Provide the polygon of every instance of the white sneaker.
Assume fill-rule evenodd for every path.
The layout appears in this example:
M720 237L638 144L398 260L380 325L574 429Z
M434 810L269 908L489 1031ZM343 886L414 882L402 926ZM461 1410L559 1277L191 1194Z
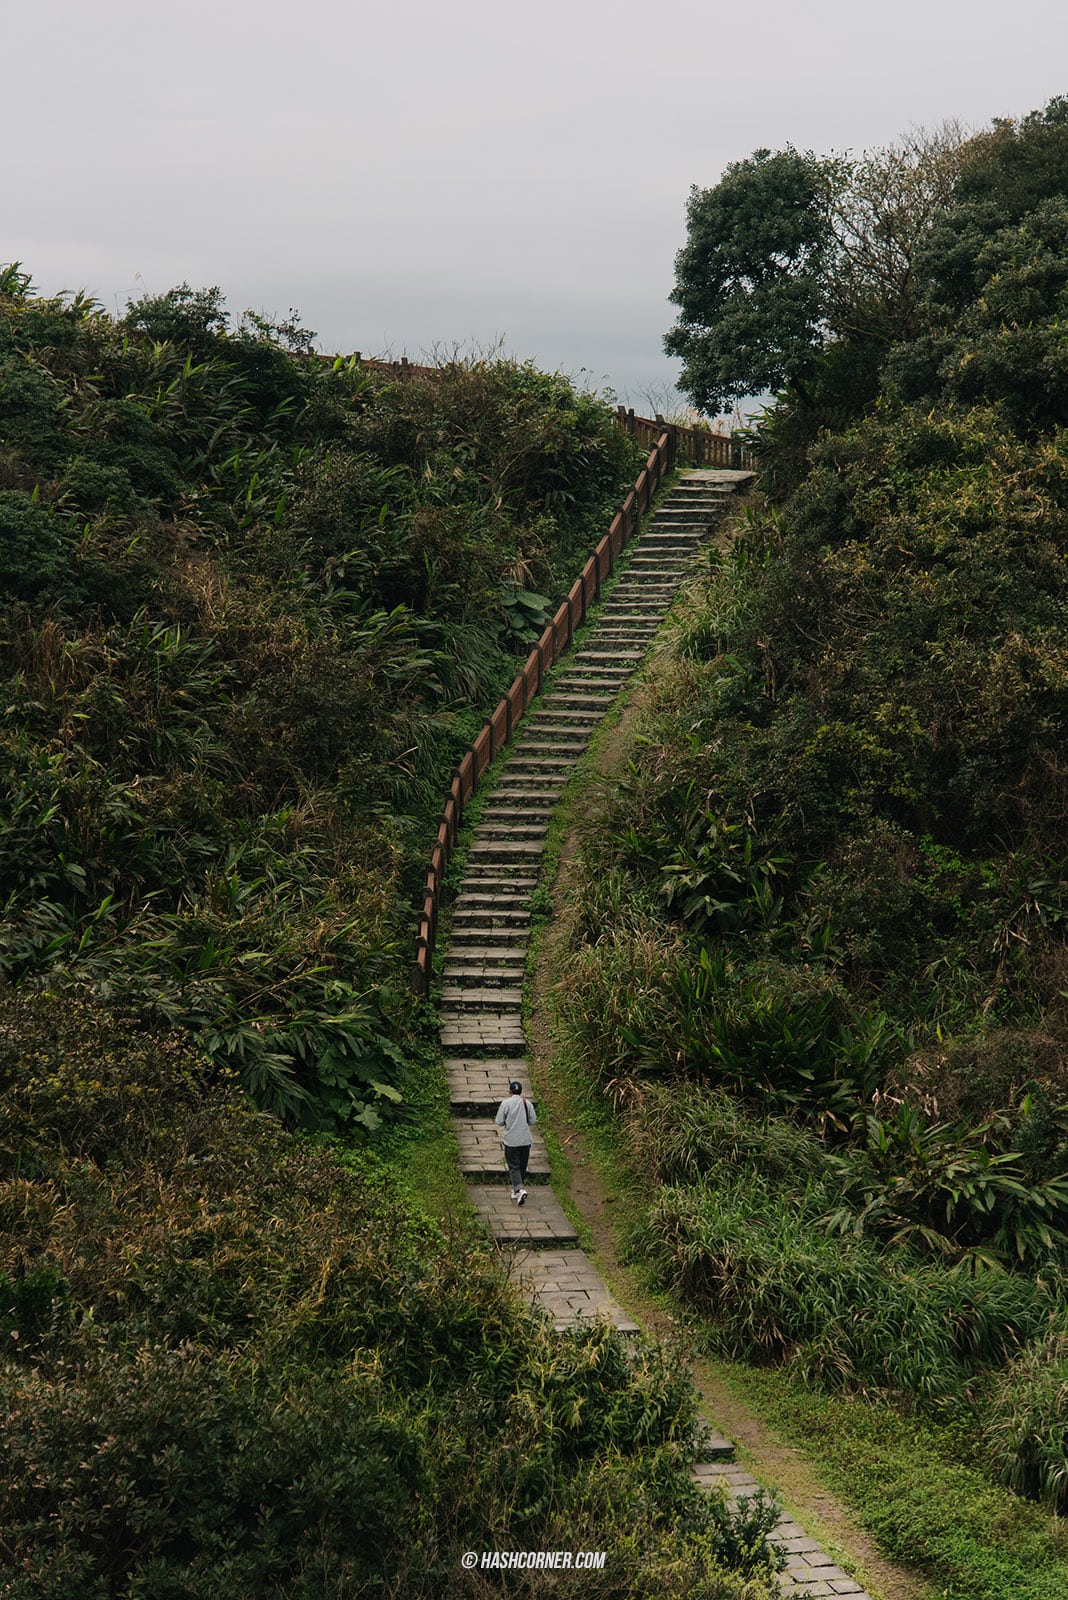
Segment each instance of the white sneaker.
M513 1190L510 1194L510 1199L515 1203L522 1203L521 1197L519 1192Z
M520 1207L524 1204L527 1197L527 1192L525 1189L521 1189L516 1197L517 1203Z

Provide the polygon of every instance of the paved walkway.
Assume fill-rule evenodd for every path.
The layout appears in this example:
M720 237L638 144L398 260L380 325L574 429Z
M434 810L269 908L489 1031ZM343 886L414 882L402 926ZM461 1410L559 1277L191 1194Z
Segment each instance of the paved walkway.
M639 665L700 545L708 539L732 491L751 473L701 469L684 475L651 517L583 646L562 662L551 687L527 714L469 847L464 879L455 903L443 975L440 1029L459 1156L469 1198L494 1239L509 1252L513 1273L561 1329L587 1318L604 1317L623 1332L637 1332L637 1325L619 1305L578 1243L576 1230L548 1185L549 1167L541 1135L535 1134L523 1207L511 1199L493 1115L515 1077L534 1099L520 1013L531 906L552 809L593 732ZM785 1594L869 1598L797 1524L784 1517L771 1536L788 1557L780 1582ZM695 1473L699 1482L734 1499L757 1492L758 1482L733 1464L734 1446L726 1437L709 1429Z

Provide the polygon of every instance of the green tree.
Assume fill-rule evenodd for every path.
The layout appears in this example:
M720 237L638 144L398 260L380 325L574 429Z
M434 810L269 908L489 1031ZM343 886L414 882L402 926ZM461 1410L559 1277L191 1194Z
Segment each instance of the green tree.
M782 151L757 150L751 157L728 167L720 183L709 189L693 188L688 205L688 240L676 258L676 284L670 298L680 311L679 320L664 340L666 353L683 358L684 366L679 385L700 409L713 414L735 400L790 383L801 385L823 346L821 299L825 257L830 241L827 196L834 165L789 147Z
M732 400L786 386L806 412L821 413L823 427L839 420L822 414L844 402L849 409L873 396L879 362L890 344L919 334L926 283L918 264L930 231L951 202L966 150L959 125L948 123L931 133L919 130L898 143L856 158L758 150L748 160L732 165L715 188L691 192L687 243L676 260L677 282L671 298L682 312L664 347L686 363L679 384L700 408L713 412ZM843 383L841 359L826 360L831 347L844 341L851 347L847 364L866 373L863 383Z

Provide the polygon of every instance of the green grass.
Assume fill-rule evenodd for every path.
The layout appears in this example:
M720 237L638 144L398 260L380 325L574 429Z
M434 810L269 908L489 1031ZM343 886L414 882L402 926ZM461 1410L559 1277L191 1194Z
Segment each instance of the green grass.
M917 1567L937 1583L939 1600L1060 1600L1068 1593L1068 1526L1038 1507L991 1483L975 1459L966 1419L943 1425L914 1416L907 1417L887 1405L815 1393L781 1370L759 1370L739 1364L717 1363L716 1372L757 1415L813 1459L829 1486L871 1534L888 1557Z

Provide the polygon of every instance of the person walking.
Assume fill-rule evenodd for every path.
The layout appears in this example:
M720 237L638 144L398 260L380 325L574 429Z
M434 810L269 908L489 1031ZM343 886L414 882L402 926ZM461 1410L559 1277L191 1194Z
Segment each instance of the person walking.
M513 1079L509 1084L509 1097L501 1102L495 1117L495 1123L503 1129L502 1140L511 1186L511 1199L521 1207L527 1198L527 1191L524 1185L532 1143L531 1127L538 1121L532 1103L523 1096L521 1081Z

